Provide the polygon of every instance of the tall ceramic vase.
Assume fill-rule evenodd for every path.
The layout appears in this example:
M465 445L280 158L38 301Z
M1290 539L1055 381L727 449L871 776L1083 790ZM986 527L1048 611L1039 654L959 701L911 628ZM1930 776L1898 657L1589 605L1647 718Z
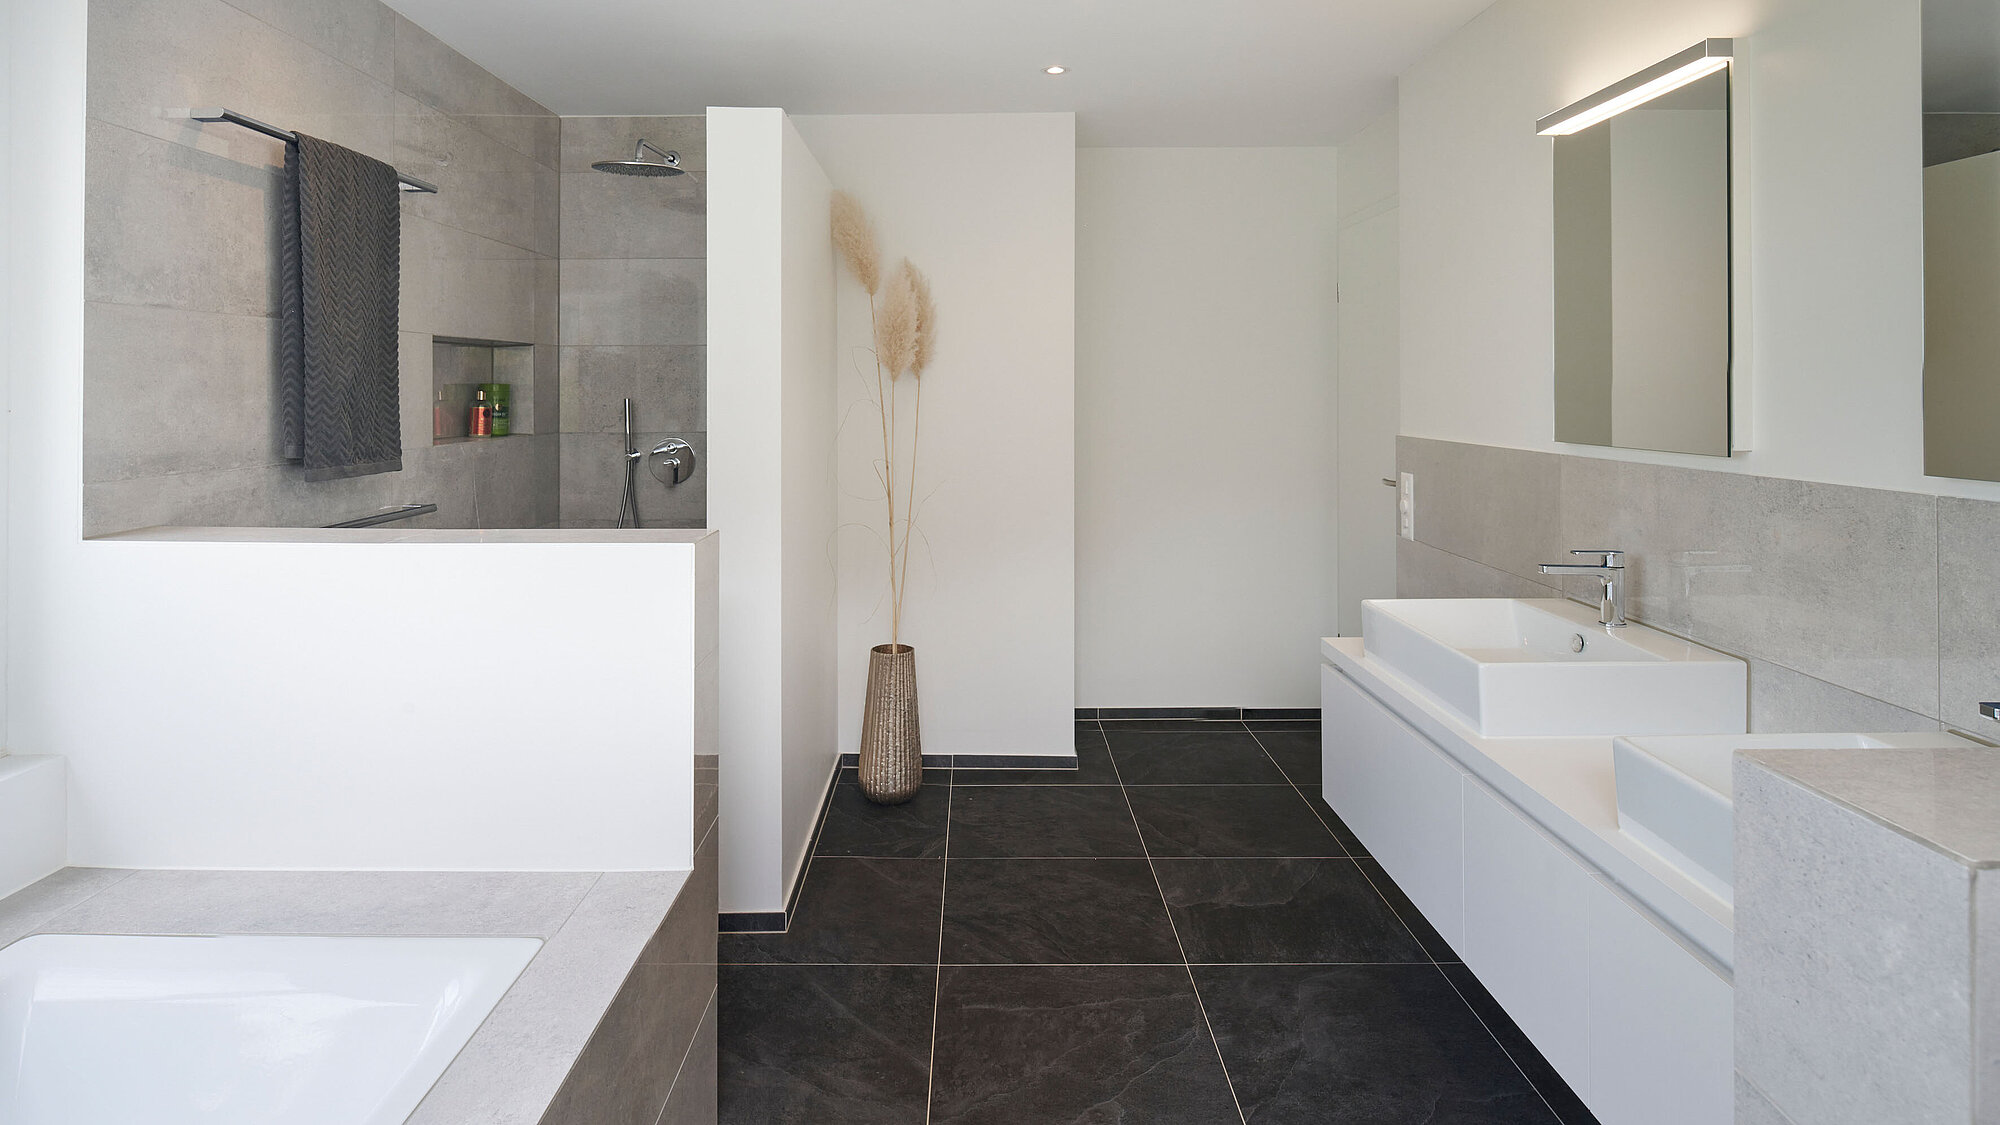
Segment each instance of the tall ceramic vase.
M922 760L913 647L905 644L884 644L871 649L864 716L859 753L859 783L866 798L879 804L900 804L914 797L922 782Z

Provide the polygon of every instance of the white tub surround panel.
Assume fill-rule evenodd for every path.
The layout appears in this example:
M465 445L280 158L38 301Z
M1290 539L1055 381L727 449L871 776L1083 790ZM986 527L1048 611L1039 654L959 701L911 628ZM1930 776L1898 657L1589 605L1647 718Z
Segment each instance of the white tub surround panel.
M1733 913L1723 900L1619 831L1610 736L1487 738L1405 676L1365 652L1359 638L1323 640L1323 795L1604 1124L1718 1125L1729 1120L1731 1100L1730 967L1733 954Z
M46 755L0 755L0 896L11 894L65 866L67 843L66 775L62 758Z
M1964 746L1952 749L1753 750L1738 756L1735 767L1739 930L1735 1019L1743 1119L1772 1106L1796 1125L1855 1125L1893 1120L1902 1125L1960 1125L2000 1120L2000 800L2000 750Z
M38 607L38 621L60 618L21 684L38 705L14 711L16 746L62 752L70 772L69 860L98 866L219 868L544 870L685 869L693 864L693 760L697 745L698 647L713 647L703 610L712 604L717 538L710 532L163 529L80 543L56 596Z

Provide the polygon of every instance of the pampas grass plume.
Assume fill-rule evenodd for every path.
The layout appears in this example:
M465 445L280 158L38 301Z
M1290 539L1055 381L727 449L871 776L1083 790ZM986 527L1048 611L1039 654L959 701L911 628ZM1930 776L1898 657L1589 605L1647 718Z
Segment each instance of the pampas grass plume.
M880 256L872 225L858 203L844 191L835 190L831 198L831 229L835 247L871 299L878 293L881 280Z
M912 374L920 379L935 355L935 331L936 313L928 277L904 258L902 268L909 278L914 300L915 324L915 338L910 368Z
M885 283L882 303L876 324L876 349L878 359L893 381L911 369L918 349L918 300L910 265L905 260Z

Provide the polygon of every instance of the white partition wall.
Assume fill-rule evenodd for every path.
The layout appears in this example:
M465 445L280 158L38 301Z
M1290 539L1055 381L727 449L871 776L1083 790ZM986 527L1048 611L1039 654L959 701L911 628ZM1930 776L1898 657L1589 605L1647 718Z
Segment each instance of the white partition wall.
M834 683L835 575L830 556L836 510L834 480L835 396L833 262L828 227L829 180L781 109L711 108L708 115L708 522L724 534L721 598L721 906L724 913L780 911L805 855L818 806L836 762Z
M930 276L938 309L938 355L925 380L916 547L909 566L902 640L915 646L925 752L942 754L1068 755L1073 752L1075 641L1075 125L1072 113L800 116L797 126L837 186L852 193L871 214L887 264L907 256ZM890 640L882 542L860 526L880 528L884 516L873 462L880 456L880 429L853 365L868 371L869 311L857 284L840 285L840 516L839 735L843 752L858 748L869 647ZM711 186L711 231L723 191Z

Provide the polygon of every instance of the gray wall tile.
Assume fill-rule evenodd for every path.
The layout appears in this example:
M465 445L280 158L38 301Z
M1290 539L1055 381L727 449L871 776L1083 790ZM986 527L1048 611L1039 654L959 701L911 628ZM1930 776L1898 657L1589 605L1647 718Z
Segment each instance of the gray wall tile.
M469 119L447 115L406 95L398 95L395 124L396 164L402 170L434 182L440 189L437 194L415 194L406 201L405 213L543 255L556 255L560 220L558 173L475 128Z
M390 85L220 0L93 0L89 21L88 114L92 118L257 165L282 164L282 143L234 126L201 124L176 115L189 107L223 106L387 160L392 156L393 93Z
M1735 1100L1734 1125L1794 1125L1791 1121L1765 1098L1759 1090L1739 1073L1735 1077Z
M397 91L443 112L470 120L476 127L546 167L556 168L560 155L561 121L538 103L503 82L399 13L394 16L394 86Z
M1888 732L1934 730L1939 726L1936 719L1895 706L1752 656L1746 660L1749 666L1749 730L1753 732L1795 733L1818 732Z
M600 160L630 158L639 139L643 138L659 148L679 153L683 167L691 171L705 171L705 117L699 114L661 117L593 116L562 118L560 170L566 173L586 173L591 171L591 164Z
M1971 889L1967 868L1756 763L1740 759L1736 769L1735 1055L1738 1070L1791 1119L1822 1125L1971 1121Z
M1525 578L1478 563L1416 541L1398 539L1397 544L1397 596L1401 598L1481 598L1485 597L1546 598L1561 596L1556 590Z
M98 121L86 123L86 299L252 316L276 315L274 251L277 234L279 169L260 163L246 163Z
M567 346L560 348L559 373L563 430L570 432L622 433L622 402L629 397L634 401L635 425L648 430L705 431L705 348L696 346Z
M712 996L659 1121L659 1125L715 1125L718 1119L717 1022L717 998Z
M84 410L84 480L91 482L278 463L280 458L274 378L275 321L262 317L225 315L93 302L86 306Z
M561 437L561 514L564 527L615 527L624 480L622 435L565 433ZM642 527L703 527L707 462L704 433L648 433L634 435L642 453L669 436L685 439L696 449L698 465L693 477L672 488L655 480L642 464L638 472L636 492Z
M1560 540L1560 463L1554 454L1404 437L1398 439L1398 470L1415 474L1415 534L1418 541L1510 573L1539 580L1538 563L1565 558Z
M1977 712L1978 702L2000 699L2000 503L1940 497L1938 507L1941 703L1940 718L1947 724L1991 738L2000 729Z
M305 42L308 46L344 62L383 82L393 81L393 45L394 13L376 0L228 0L234 6Z
M644 178L583 171L562 176L562 219L561 256L566 259L595 258L705 258L706 172L671 178Z
M561 270L560 339L564 344L623 345L700 344L705 343L705 262L700 259L602 259L594 260L563 260Z

